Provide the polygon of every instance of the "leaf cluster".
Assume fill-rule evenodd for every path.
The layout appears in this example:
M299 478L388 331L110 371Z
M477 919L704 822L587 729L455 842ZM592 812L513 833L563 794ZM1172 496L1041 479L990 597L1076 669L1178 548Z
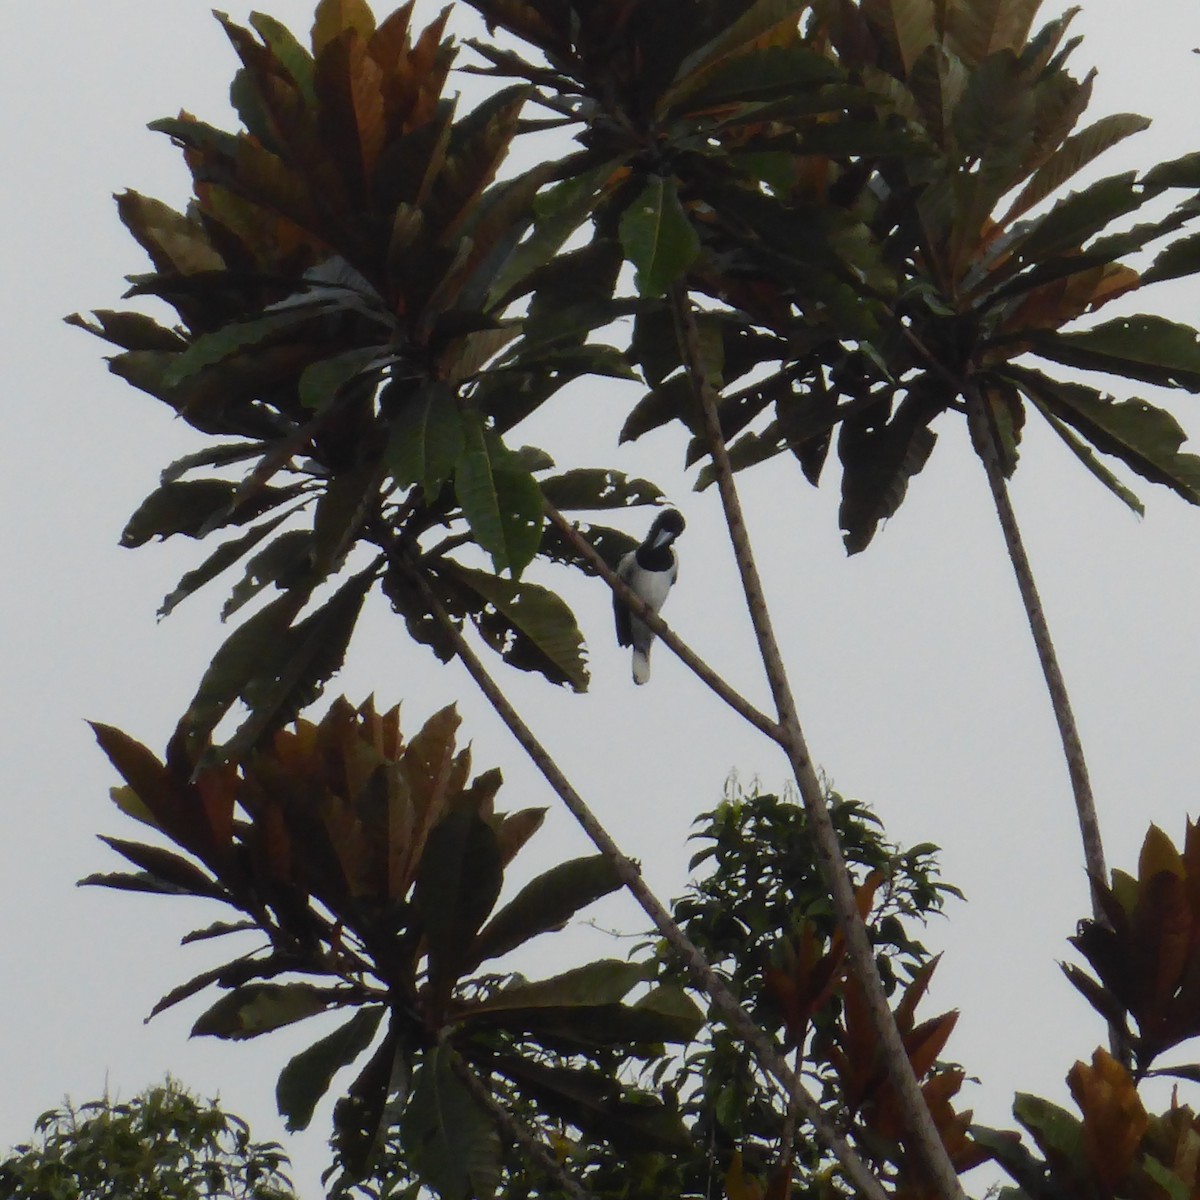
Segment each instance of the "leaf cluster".
M613 867L600 855L565 861L536 876L498 907L507 867L541 825L545 810L496 811L499 771L470 777L470 751L456 749L457 716L452 707L437 713L408 741L401 734L398 709L379 714L370 702L356 708L341 699L317 723L301 720L244 760L214 764L183 759L177 743L163 762L117 729L95 726L98 741L126 782L114 798L177 848L105 838L138 871L94 875L84 883L220 901L237 916L194 931L184 941L221 939L253 931L261 944L175 988L153 1007L156 1014L214 986L224 993L195 1022L192 1034L244 1040L321 1015L342 1014L343 1022L293 1058L280 1075L276 1097L291 1128L305 1128L337 1072L355 1062L357 1075L335 1110L335 1150L347 1180L363 1177L393 1130L418 1177L449 1197L479 1190L499 1169L500 1149L490 1115L479 1110L458 1072L473 1071L604 1138L682 1142L682 1127L648 1094L631 1098L597 1066L618 1047L628 1052L692 1038L701 1015L676 984L645 985L651 972L636 964L604 959L538 982L480 970L543 933L561 928L576 912L619 886Z
M36 1121L34 1139L18 1146L0 1162L0 1188L9 1200L291 1200L294 1193L285 1172L289 1163L278 1144L253 1141L244 1120L225 1112L215 1101L203 1103L171 1079L124 1102L107 1097L77 1106L70 1103L42 1114Z

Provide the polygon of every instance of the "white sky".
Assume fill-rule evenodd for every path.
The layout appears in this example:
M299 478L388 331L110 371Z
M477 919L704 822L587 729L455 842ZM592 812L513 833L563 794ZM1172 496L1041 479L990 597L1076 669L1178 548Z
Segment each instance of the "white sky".
M258 1138L283 1136L272 1098L276 1072L315 1032L235 1044L186 1038L203 1002L190 1002L144 1026L142 1018L162 993L214 962L212 947L178 948L179 935L220 916L211 905L73 888L78 877L120 865L93 834L138 835L106 800L114 777L83 721L106 720L159 749L223 634L216 620L223 583L211 585L160 626L153 617L161 598L205 551L186 539L133 553L117 548L118 533L165 463L198 443L163 407L105 372L102 344L60 323L68 311L118 306L123 276L146 268L108 196L128 186L182 207L188 183L176 150L144 124L183 108L224 125L234 56L203 0L44 0L21 8L1 73L3 176L0 211L6 279L0 340L7 424L0 621L9 675L0 703L4 812L0 920L0 1148L27 1135L37 1114L69 1093L80 1102L109 1089L125 1097L171 1072L249 1119ZM980 1120L1005 1124L1015 1089L1066 1101L1065 1072L1103 1040L1103 1029L1057 968L1087 900L1072 806L1051 715L983 481L959 426L944 420L936 453L902 509L865 555L846 560L837 537L835 471L817 492L783 459L745 479L744 494L814 757L842 792L871 802L897 842L939 842L945 876L969 894L927 938L945 952L928 1012L963 1009L948 1052L983 1081L965 1093ZM1187 813L1196 814L1198 641L1194 611L1199 515L1172 494L1143 485L1148 517L1139 523L1038 426L1030 430L1013 490L1090 757L1110 864L1132 869L1149 820L1179 840ZM660 648L651 686L632 689L626 655L611 644L608 595L599 585L566 587L592 648L593 692L582 699L509 671L502 678L570 776L665 897L681 890L693 815L714 806L730 769L781 787L784 764L759 737L726 721L716 701ZM683 442L673 429L616 452L614 434L637 391L606 380L572 391L558 421L528 431L567 464L615 464L663 483L688 517L681 580L665 614L688 641L767 707L713 492L695 496L677 469ZM1200 76L1200 12L1184 0L1143 0L1134 16L1119 0L1091 0L1075 27L1087 36L1074 67L1100 67L1092 112L1140 111L1156 123L1103 160L1108 173L1199 149L1193 114ZM505 768L504 808L555 803L457 668L439 670L380 603L367 614L348 666L328 693L405 702L406 729L458 696L479 765ZM528 872L589 849L567 815L556 808L529 852ZM325 1106L307 1135L288 1140L302 1194L315 1198L329 1120ZM1155 288L1121 307L1195 320L1194 283ZM578 933L547 944L528 970L548 973L581 952ZM310 0L275 0L264 8L299 32L311 24ZM639 931L646 921L623 899L600 912L605 923ZM1167 401L1188 428L1200 429L1196 399L1179 392ZM624 525L639 535L649 517L631 511ZM590 428L577 450L562 434Z

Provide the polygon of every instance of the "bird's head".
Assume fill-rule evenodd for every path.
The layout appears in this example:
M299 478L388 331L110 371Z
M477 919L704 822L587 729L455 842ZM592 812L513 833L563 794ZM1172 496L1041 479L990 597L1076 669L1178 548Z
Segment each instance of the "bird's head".
M647 536L646 543L653 548L657 548L670 545L684 530L686 523L681 513L674 509L666 509L657 515Z

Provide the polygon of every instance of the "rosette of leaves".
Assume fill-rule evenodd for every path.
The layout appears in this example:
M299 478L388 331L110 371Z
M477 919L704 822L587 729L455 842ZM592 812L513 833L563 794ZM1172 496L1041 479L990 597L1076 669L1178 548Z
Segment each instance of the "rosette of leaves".
M170 328L139 312L104 311L71 320L118 346L111 370L166 403L212 443L165 469L160 485L133 514L121 538L128 547L179 534L197 539L232 533L163 601L163 614L236 563L245 567L222 612L227 618L271 588L282 592L232 634L189 714L192 742L199 746L237 697L249 702L254 720L239 745L290 718L312 699L340 662L365 593L386 575L392 599L418 629L431 626L416 578L462 621L472 620L509 661L582 691L588 682L581 638L570 610L552 592L520 577L544 546L544 495L563 508L606 509L660 500L654 486L606 471L551 472L548 456L504 444L513 425L570 380L588 371L629 374L623 360L606 346L581 346L569 353L530 329L513 307L516 284L555 249L529 237L534 196L562 169L552 162L500 179L529 89L508 87L462 115L444 89L456 48L444 35L446 12L422 32L410 30L411 4L377 23L364 0L321 0L307 47L271 18L256 13L247 29L220 17L241 62L231 93L244 127L233 135L184 114L152 125L182 147L196 193L185 214L130 191L117 198L119 215L152 260L153 272L134 277L130 294L171 305L180 323ZM601 528L614 557L630 543ZM566 558L559 541L546 537L545 554Z
M590 216L597 234L591 244L565 255L561 261L535 274L526 283L559 330L574 325L576 334L632 311L636 328L629 353L651 388L629 415L621 437L627 441L676 417L694 429L697 421L671 312L660 298L683 279L724 306L701 319L708 369L717 383L727 386L765 366L810 351L770 323L790 308L776 281L764 281L761 254L784 254L790 269L803 276L809 314L835 308L848 317L866 313L859 281L868 277L886 289L875 250L858 216L844 206L812 203L792 215L785 235L766 243L759 227L764 219L780 222L763 204L796 181L797 165L822 154L899 153L906 135L882 127L868 91L851 83L841 66L802 28L810 6L797 0L642 0L573 5L547 0L471 0L490 25L503 27L539 54L535 60L482 41L470 43L489 63L481 72L525 80L562 127L572 129L585 150L572 161L573 176L542 197L538 237L560 239ZM634 267L636 297L611 298L622 258ZM606 282L578 296L570 286L583 269Z
M225 993L196 1020L192 1034L244 1040L317 1017L341 1014L342 1021L293 1058L278 1077L278 1106L292 1128L304 1128L338 1071L354 1063L355 1079L335 1107L334 1146L347 1179L362 1177L385 1142L398 1146L407 1170L445 1197L492 1194L500 1168L501 1147L493 1116L474 1099L463 1072L475 1073L493 1094L526 1103L600 1142L682 1145L680 1121L658 1099L623 1085L606 1069L611 1056L689 1040L701 1025L700 1013L679 988L666 983L646 988L647 971L627 962L602 959L542 981L489 973L482 968L533 938L563 926L578 910L620 886L610 863L597 855L550 867L497 908L507 866L542 824L543 809L497 812L498 771L471 778L470 751L456 749L457 715L451 707L436 713L410 741L401 734L398 713L338 700L319 723L300 721L239 762L198 763L175 738L164 762L118 729L96 725L97 739L126 783L113 794L121 809L145 822L172 846L103 838L138 870L90 876L84 883L218 901L235 915L187 935L184 942L256 936L258 945L176 987L154 1006L152 1016L213 987Z
M527 79L548 106L582 127L579 137L609 187L614 162L629 173L610 194L580 176L575 195L637 271L636 327L630 353L651 387L626 420L623 437L632 439L675 419L690 429L689 463L707 454L671 308L653 299L681 281L713 302L699 316L702 366L721 394L720 421L738 470L790 451L815 484L835 442L843 470L840 520L850 552L864 549L934 449L938 417L974 406L986 419L1005 472L1013 472L1027 410L1035 409L1100 480L1137 511L1141 503L1111 468L1113 460L1195 502L1200 496L1200 469L1174 416L1127 391L1139 382L1200 392L1200 344L1192 328L1152 316L1125 317L1084 328L1071 326L1142 283L1188 275L1200 266L1197 235L1171 239L1139 275L1129 261L1196 218L1200 170L1196 156L1068 188L1105 150L1147 125L1139 115L1114 114L1083 124L1093 82L1068 71L1070 12L1034 33L1037 0L826 0L811 6L767 0L680 6L662 3L565 6L534 0L477 0L474 7L542 52L544 65L477 44L495 72ZM1095 386L1062 380L1062 366L1109 374L1127 393L1116 399ZM1171 189L1183 189L1185 200L1138 221L1141 211Z
M1110 884L1092 880L1106 921L1084 920L1070 941L1091 967L1093 975L1070 963L1063 966L1068 978L1120 1035L1122 1051L1136 1068L1135 1078L1160 1074L1200 1081L1200 1064L1151 1068L1159 1056L1200 1035L1200 827L1188 820L1182 852L1158 827L1151 825L1142 847L1136 877L1114 870Z
M1074 10L1031 33L1038 0L825 0L814 7L813 33L850 78L879 97L881 118L908 142L895 154L836 155L797 164L791 189L753 198L762 216L752 226L765 251L758 260L782 305L769 330L801 349L818 346L747 392L728 395L721 406L729 433L748 427L730 451L739 468L791 450L815 483L834 437L843 469L840 520L848 551L862 550L903 500L910 478L922 469L937 439L932 426L942 414L976 408L986 420L1006 474L1014 470L1027 410L1037 410L1090 471L1138 512L1139 501L1108 465L1112 460L1196 503L1200 498L1200 459L1179 450L1185 436L1172 415L1135 396L1116 399L1092 385L1062 381L1055 368L1069 366L1109 374L1127 388L1140 382L1200 391L1200 343L1193 328L1150 316L1125 317L1072 330L1072 323L1146 282L1192 273L1198 265L1194 236L1171 241L1140 275L1125 260L1184 227L1199 211L1191 196L1167 212L1133 223L1142 209L1172 187L1194 191L1200 181L1192 158L1068 188L1104 151L1148 124L1135 114L1114 114L1083 124L1093 81L1069 73L1067 31ZM853 212L878 255L875 274L861 272L857 288L870 321L806 299L806 279L788 254L803 207L813 200Z

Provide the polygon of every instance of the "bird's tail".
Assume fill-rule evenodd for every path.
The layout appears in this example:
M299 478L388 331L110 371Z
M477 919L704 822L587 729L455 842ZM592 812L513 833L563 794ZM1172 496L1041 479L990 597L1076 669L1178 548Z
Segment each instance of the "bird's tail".
M642 685L646 683L650 677L649 649L635 648L632 653L632 677L635 684Z

